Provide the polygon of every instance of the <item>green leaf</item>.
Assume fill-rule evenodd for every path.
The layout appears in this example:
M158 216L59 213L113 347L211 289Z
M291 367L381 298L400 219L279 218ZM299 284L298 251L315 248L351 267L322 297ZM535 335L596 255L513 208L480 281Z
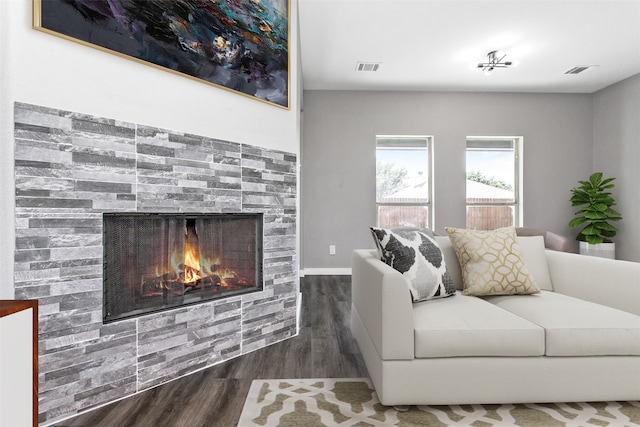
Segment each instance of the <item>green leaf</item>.
M609 208L604 212L611 217L619 217L619 219L622 219L620 213L611 208Z
M615 180L616 178L611 177L613 178L608 178L603 180L600 185L603 186L604 186ZM606 188L611 188L615 186L613 184L609 186Z
M588 198L584 199L571 199L572 205L573 206L578 206L586 204L590 204L590 199Z
M597 186L601 183L603 174L602 172L594 172L589 178L589 180L592 186L595 187L599 187Z
M586 236L599 235L600 231L597 226L593 224L589 224L580 232Z
M578 197L585 198L587 197L587 193L585 191L579 190L581 191L574 191L576 190L572 191L573 197Z
M604 232L614 232L614 234L617 230L617 228L607 223L604 223L599 226L599 228Z
M596 220L605 219L609 217L605 214L605 213L597 211L590 211L592 212L587 212L585 215L586 218L590 220Z
M593 196L592 198L598 202L608 204L610 205L616 202L614 200L610 193L601 193Z
M590 244L596 244L603 243L604 241L604 240L601 236L597 236L589 235L590 236L586 236L586 242Z
M588 220L584 217L577 217L570 221L569 226L570 227L576 227L582 224Z

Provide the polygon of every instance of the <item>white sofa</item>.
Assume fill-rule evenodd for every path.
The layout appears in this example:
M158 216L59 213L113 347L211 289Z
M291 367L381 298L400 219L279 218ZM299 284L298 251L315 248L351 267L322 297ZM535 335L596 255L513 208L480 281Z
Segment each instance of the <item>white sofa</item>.
M535 280L547 270L550 283L540 294L482 297L465 296L460 292L451 297L412 303L405 277L379 259L375 250L354 250L352 260L352 304L351 327L380 400L385 405L416 405L562 402L640 400L640 263L606 259L543 249L531 251L533 237L517 237L523 248L524 263L538 263L532 270ZM460 266L448 237L437 236L436 240L443 252L446 265L457 289L462 289Z

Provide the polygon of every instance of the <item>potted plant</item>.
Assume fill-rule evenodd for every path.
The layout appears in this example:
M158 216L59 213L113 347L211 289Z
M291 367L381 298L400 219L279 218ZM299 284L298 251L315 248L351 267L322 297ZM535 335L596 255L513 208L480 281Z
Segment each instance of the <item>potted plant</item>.
M600 256L608 258L615 258L615 244L610 240L617 234L617 228L610 224L611 221L618 221L622 219L621 214L611 208L617 204L608 190L614 187L612 183L615 178L603 179L603 173L595 172L590 176L588 181L578 181L581 185L570 190L572 194L570 201L573 207L581 207L575 213L576 217L570 221L569 226L574 227L583 226L575 239L580 241L580 254Z

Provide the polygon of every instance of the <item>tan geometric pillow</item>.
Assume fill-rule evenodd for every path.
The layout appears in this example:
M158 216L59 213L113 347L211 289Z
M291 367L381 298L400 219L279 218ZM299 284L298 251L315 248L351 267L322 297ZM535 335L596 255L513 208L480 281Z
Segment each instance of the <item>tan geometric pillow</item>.
M533 294L541 291L524 262L519 244L516 239L515 227L509 227L485 231L480 231L445 227L456 253L461 267L464 289L463 294L476 296L491 295Z

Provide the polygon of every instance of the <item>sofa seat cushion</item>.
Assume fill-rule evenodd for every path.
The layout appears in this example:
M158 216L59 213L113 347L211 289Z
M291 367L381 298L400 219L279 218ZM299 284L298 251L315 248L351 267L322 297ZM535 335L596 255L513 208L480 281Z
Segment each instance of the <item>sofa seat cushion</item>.
M485 297L486 300L518 316L537 324L545 329L547 356L595 356L640 355L640 316L553 292L543 291L537 295L505 296L495 296Z
M544 352L544 329L507 311L476 297L458 294L449 298L430 300L414 304L413 309L415 348L415 358L425 358L480 356L542 356Z

